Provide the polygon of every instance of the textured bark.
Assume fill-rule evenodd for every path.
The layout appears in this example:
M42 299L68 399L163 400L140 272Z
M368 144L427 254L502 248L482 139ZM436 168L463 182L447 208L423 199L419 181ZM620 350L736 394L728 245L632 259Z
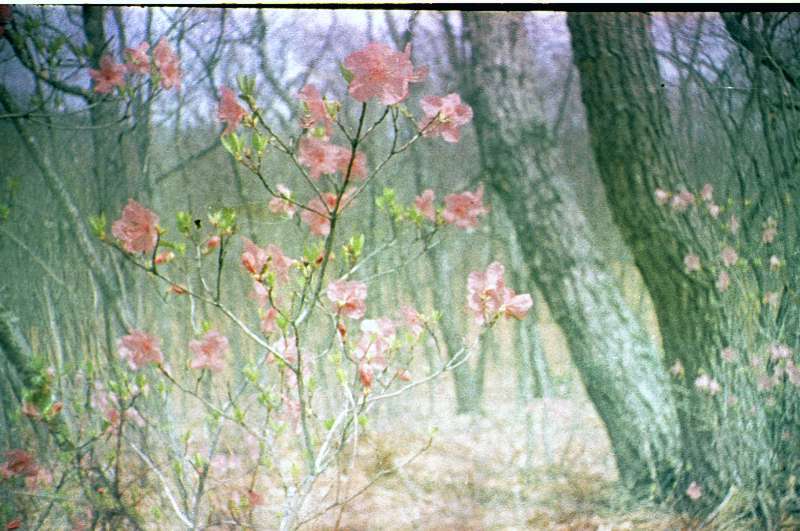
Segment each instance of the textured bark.
M623 482L635 488L670 484L679 459L679 434L666 374L662 369L658 351L646 332L625 303L620 287L605 258L593 245L589 224L578 208L573 194L562 178L553 171L545 126L538 120L532 80L533 68L527 35L521 14L465 14L465 37L471 45L472 89L467 98L475 111L475 124L485 178L505 204L535 283L547 302L555 320L565 333L573 360L579 371L587 391L607 429Z
M675 147L676 143L654 49L649 33L650 19L646 14L569 14L568 23L571 32L574 60L580 72L582 98L586 111L593 152L615 221L631 249L653 301L662 336L666 363L680 360L686 371L685 392L690 398L695 392L692 383L698 373L721 348L728 318L723 305L719 302L712 278L706 272L687 274L681 261L686 254L703 249L705 239L686 226L683 218L657 206L654 199L655 188L675 190L684 182L684 174ZM700 409L702 401L689 399L679 408L685 460L697 474L705 470L712 440ZM749 328L743 324L741 334Z

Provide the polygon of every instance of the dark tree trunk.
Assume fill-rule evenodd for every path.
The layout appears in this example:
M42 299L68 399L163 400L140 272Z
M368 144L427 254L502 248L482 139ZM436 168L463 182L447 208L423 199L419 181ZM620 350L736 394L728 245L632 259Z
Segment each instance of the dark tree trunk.
M589 395L606 426L622 480L632 488L661 487L670 484L679 461L679 433L666 373L662 368L658 350L625 303L620 287L604 256L593 245L590 227L563 178L552 170L546 127L538 120L532 80L533 68L527 32L520 14L468 14L464 21L465 37L471 48L472 76L468 101L473 106L484 177L504 202L534 282L548 303L554 318L565 333L572 356Z

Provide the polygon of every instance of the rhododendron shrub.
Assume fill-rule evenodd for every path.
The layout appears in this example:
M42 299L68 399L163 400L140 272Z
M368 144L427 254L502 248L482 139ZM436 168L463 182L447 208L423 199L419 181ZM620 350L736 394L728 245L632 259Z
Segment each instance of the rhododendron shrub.
M134 197L111 216L110 231L103 215L90 220L95 233L133 268L150 277L169 305L188 306L190 318L184 322L166 310L158 323L130 322L105 354L106 365L88 367L80 376L88 391L82 405L28 397L21 412L35 422L51 425L64 407L81 419L80 440L63 443L78 476L99 486L99 494L88 502L89 514L75 512L80 522L113 511L115 522L142 523L142 506L166 500L160 508L166 527L198 527L208 522L225 521L247 526L294 528L304 515L319 509L308 505L317 480L325 474L347 476L353 461L340 459L341 452L355 450L376 405L465 364L478 338L456 352L438 352L440 363L424 375L413 368L425 336L435 338L437 313L407 306L384 312L369 299L375 279L366 274L385 252L418 257L451 231L477 228L488 211L481 184L474 190L441 190L442 202L432 189L403 203L387 185L376 205L398 231L391 241L371 240L360 234L347 234L345 227L368 186L376 186L388 162L431 136L455 143L473 115L457 94L411 100L409 84L424 81L426 69L412 65L409 47L401 52L375 42L343 59L342 102L308 84L297 94L298 128L280 136L262 113L254 80L240 75L236 89L222 85L216 115L224 148L263 188L262 203L274 223L289 223L302 233L303 247L257 225L244 227L233 208L223 207L206 214L179 211L173 217ZM91 74L95 93L132 98L146 81L165 90L180 87L180 60L166 38L152 46L145 42L124 51L122 65L109 54ZM531 297L506 286L502 265L494 261L487 271L469 274L469 308L483 332L504 317L523 318L532 305ZM34 488L50 482L50 469L38 463L38 456L19 449L1 467L3 482L23 478ZM265 172L268 156L284 157L295 176ZM335 407L326 405L318 393L323 368L337 380L325 388ZM265 505L278 520L260 521L253 511ZM191 419L173 418L177 402L187 405ZM172 442L159 452L158 437ZM379 130L391 143L376 142Z
M797 319L794 283L784 264L787 257L779 255L774 243L782 230L779 217L769 212L745 225L747 205L733 199L719 200L713 186L706 184L697 193L685 188L675 192L657 189L654 198L656 206L664 216L677 216L693 229L692 246L681 265L688 281L711 287L716 307L729 312L728 323L709 338L706 352L696 354L703 360L696 374L690 377L679 359L675 361L670 371L683 407L712 443L715 452L706 456L708 469L687 471L681 489L693 508L725 497L733 489L756 492L785 492L787 481L800 464L800 452L796 443L800 437L800 416L794 406L800 398L800 352L789 346L795 343L795 332L786 328L786 319ZM764 502L756 511L768 518L781 513L778 502Z

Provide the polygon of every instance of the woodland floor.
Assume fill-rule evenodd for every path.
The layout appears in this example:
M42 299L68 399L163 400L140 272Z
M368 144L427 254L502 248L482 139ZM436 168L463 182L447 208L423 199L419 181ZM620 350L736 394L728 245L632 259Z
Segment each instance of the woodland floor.
M431 447L397 471L387 475L341 510L332 510L303 528L308 529L333 529L339 517L339 528L348 530L397 529L439 529L443 530L516 529L604 530L621 529L690 529L697 526L686 518L631 502L615 485L615 470L607 438L599 419L585 397L539 399L526 409L514 400L514 383L504 388L496 386L488 388L482 416L452 416L449 397L434 396L434 412L430 415L431 397L386 409L360 446L358 472L350 477L349 493L357 492L376 472L398 466L427 445L433 425L437 428Z

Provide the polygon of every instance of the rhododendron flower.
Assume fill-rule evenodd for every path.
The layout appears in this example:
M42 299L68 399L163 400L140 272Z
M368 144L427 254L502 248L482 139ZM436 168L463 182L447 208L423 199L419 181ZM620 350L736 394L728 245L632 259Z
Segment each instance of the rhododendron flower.
M249 504L252 507L260 506L265 504L264 497L260 494L252 490L247 490L247 496Z
M690 272L699 271L701 267L700 259L697 255L690 253L685 256L684 260L684 264L687 272L692 273Z
M176 255L171 251L170 251L160 253L155 257L154 262L158 265L162 265L168 263L174 259Z
M710 183L706 183L703 187L701 193L701 197L704 201L709 202L713 200L713 187Z
M225 366L224 360L224 356L229 347L229 341L225 336L216 331L210 331L200 340L191 340L189 343L189 348L195 356L190 365L191 369L209 369L210 371L217 372L223 370Z
M773 226L769 226L763 230L762 235L762 243L769 244L773 242L775 237L777 234L777 227Z
M275 307L271 307L265 311L261 318L261 330L267 335L274 332L278 330L277 323L278 311Z
M235 131L239 126L242 120L247 114L244 108L238 103L236 95L230 88L222 86L220 89L221 98L219 103L217 116L220 121L227 122L227 124L223 134L229 134Z
M158 231L157 226L159 219L157 215L134 200L130 198L122 213L122 217L112 224L112 234L122 242L124 250L131 253L140 252L149 253L153 251L158 239Z
M275 214L285 214L289 219L293 217L296 211L295 205L287 199L291 199L291 190L283 184L278 184L276 188L281 197L274 197L268 202L268 207L271 212Z
M710 215L713 219L717 219L721 211L721 210L720 206L714 203L709 203L707 206Z
M330 301L334 303L335 310L342 316L354 319L360 319L364 317L366 306L365 302L367 297L367 286L364 282L354 281L339 280L331 283L327 286L326 294Z
M208 239L205 244L206 250L208 250L209 251L219 247L221 243L221 239L220 236L215 235Z
M430 189L426 189L421 195L415 198L415 206L416 208L422 216L434 222L436 218L436 213L434 205L435 195L434 191Z
M385 365L384 355L389 349L396 336L395 326L394 322L387 318L383 317L375 320L371 319L365 320L361 323L360 327L362 335L357 343L355 350L356 357L359 359L366 358L371 361L378 360L380 364Z
M737 351L731 347L725 347L721 352L721 356L724 361L731 363L737 359L738 355Z
M115 85L123 89L125 85L124 78L126 71L126 66L117 64L112 56L108 55L104 55L100 61L100 70L89 69L89 75L95 81L94 91L98 93L103 94L110 92Z
M181 74L179 60L178 56L173 51L166 38L162 37L155 47L153 52L154 62L159 71L161 79L161 85L166 91L174 87L179 87Z
M187 289L184 287L180 285L176 284L171 284L169 290L172 293L176 295L184 295L188 293Z
M132 370L138 370L148 363L154 363L159 364L163 363L163 356L160 350L160 339L139 330L133 330L131 334L124 336L118 340L117 347L121 358L127 361Z
M21 409L21 413L26 416L33 418L33 419L37 419L41 418L41 413L37 407L33 404L25 400L23 400Z
M344 177L348 176L349 169L349 179L363 179L367 177L368 172L366 155L362 152L357 152L354 158L351 166L350 161L352 154L352 150L344 147L334 146L337 149L335 154L337 171Z
M776 309L779 304L780 300L780 293L772 291L769 291L764 294L763 303L767 305L771 306Z
M481 183L474 193L467 191L460 194L451 194L446 196L444 200L445 204L445 209L443 213L444 220L448 223L464 229L477 227L478 223L478 216L488 213L489 209L482 204L483 192L483 186Z
M716 287L719 292L723 293L728 290L730 283L730 277L728 271L721 271L718 276L716 283Z
M364 102L376 96L383 105L393 105L405 99L408 95L408 83L422 81L428 73L426 69L414 69L410 60L411 44L407 45L403 53L392 50L389 46L379 43L371 43L363 49L355 52L346 57L343 64L353 74L349 86L349 94L358 101Z
M398 369L396 373L397 378L401 381L408 382L412 380L412 377L408 370L402 369Z
M712 395L720 392L721 388L717 381L706 374L702 374L696 378L694 384L697 389L705 391Z
M323 236L327 236L330 231L330 220L326 212L336 209L337 195L329 192L321 194L324 202L318 197L313 198L308 204L306 209L301 212L301 220L308 225L311 232L316 235ZM345 193L341 198L338 211L340 212L346 207L350 205L351 197L349 193Z
M253 290L250 295L257 303L260 308L266 306L269 302L269 293L265 286L259 281L253 281Z
M770 256L770 271L775 272L779 270L782 264L780 259L775 255Z
M298 148L298 162L309 169L309 177L317 181L322 174L332 174L336 172L339 165L339 152L336 146L331 144L326 141L314 138L305 137L300 140Z
M289 278L289 271L292 265L297 261L285 255L279 246L272 244L268 244L265 251L268 257L269 270L275 273L277 280L281 282L288 282Z
M660 188L656 188L654 195L655 195L655 199L657 204L662 206L665 205L670 201L671 193Z
M401 312L404 320L405 325L409 328L413 336L417 338L421 335L424 330L424 323L421 315L417 311L416 309L407 305L401 308Z
M126 48L124 53L127 59L125 66L128 72L132 74L148 74L150 71L150 61L147 53L149 49L149 44L146 42L142 42L135 48Z
M249 239L243 236L242 239L244 243L244 249L241 255L241 262L245 269L253 275L257 276L261 274L269 258L269 254L266 250L259 247Z
M24 450L20 449L14 449L5 452L6 461L0 465L0 474L4 479L8 479L12 477L21 476L29 477L37 474L38 468L32 455Z
M785 344L779 343L773 343L769 349L772 361L776 361L782 359L787 359L791 357L792 353L791 349Z
M789 382L796 386L800 386L800 368L797 367L791 359L786 361L786 371Z
M702 487L693 481L687 489L686 494L691 500L695 501L702 497Z
M694 198L693 194L684 189L677 194L672 197L671 206L673 211L678 212L684 212L689 206L694 203Z
M729 229L732 234L737 234L740 226L738 219L735 215L731 215L729 222Z
M271 349L285 359L290 364L294 365L297 361L298 357L297 343L294 336L280 337L276 342L271 345Z
M673 376L678 377L683 375L684 373L684 368L681 361L677 359L670 369L670 372Z
M328 111L318 89L312 84L307 84L301 90L298 95L299 99L306 104L307 111L301 120L301 126L305 129L311 129L316 126L320 126L324 127L326 139L331 137L332 132L333 120Z
M470 106L462 103L459 94L453 93L443 97L433 96L424 97L420 102L422 109L425 114L427 121L422 125L423 135L427 137L439 135L446 141L452 143L457 143L460 138L460 128L470 122L474 114Z
M721 253L721 257L724 265L729 267L735 264L738 259L738 255L734 248L728 246L723 249Z
M523 319L533 304L529 294L517 295L513 290L506 287L504 279L504 267L498 262L494 262L488 266L486 272L471 272L468 277L468 307L475 314L478 325L493 319L496 315L501 314L519 319Z

